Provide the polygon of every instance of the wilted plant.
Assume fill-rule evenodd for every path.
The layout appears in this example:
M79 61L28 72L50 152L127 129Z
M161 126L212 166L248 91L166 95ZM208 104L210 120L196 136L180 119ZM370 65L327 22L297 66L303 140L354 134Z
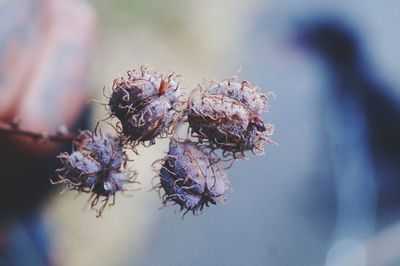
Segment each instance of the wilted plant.
M114 80L111 96L109 100L109 109L111 117L118 117L121 127L117 127L121 131L117 132L123 137L134 145L148 141L150 145L155 144L155 137L166 137L174 132L173 127L180 115L184 96L179 88L179 84L174 73L164 74L149 70L146 66L142 66L140 71L133 70L128 72L128 79L118 78Z
M189 141L181 142L173 140L172 139L168 153L161 161L162 165L159 172L160 182L159 188L164 190L163 203L166 204L170 201L179 205L184 212L192 211L195 215L210 203L214 204L225 201L225 192L230 188L230 184L228 180L222 165L206 153L200 150L196 144Z
M94 209L98 203L99 199L103 198L103 203L97 211L99 217L112 196L112 201L111 205L115 205L115 194L119 191L125 191L129 189L125 186L130 183L135 183L136 172L126 169L127 157L122 148L121 142L119 138L101 134L101 132L93 132L86 130L81 132L73 142L73 152L69 154L65 152L58 156L63 166L62 168L55 170L58 174L59 180L55 181L51 181L53 185L63 183L66 189L76 190L79 192L91 193L92 202L90 206Z
M210 82L203 87L193 91L189 100L188 113L188 120L193 136L197 137L200 141L205 140L209 142L210 148L221 148L225 153L231 152L234 157L243 156L245 151L251 151L255 154L260 154L264 152L264 140L271 142L269 136L273 134L273 125L269 124L265 125L261 116L262 111L268 111L269 105L269 100L267 95L260 92L259 88L246 81L240 83L236 82L236 78L231 78L222 82Z
M236 78L230 78L221 82L209 82L193 91L187 100L179 87L178 75L174 73L159 73L143 66L138 70L129 70L127 79L121 77L114 80L111 94L105 105L110 118L116 117L119 121L113 126L116 132L115 136L105 135L96 129L93 131L85 130L76 135L59 132L53 135L32 132L21 129L18 124L9 125L0 123L0 133L14 134L53 141L73 141L72 153L62 152L58 157L62 166L56 170L58 178L51 180L52 184L63 184L66 190L74 190L90 194L91 205L99 217L112 197L111 205L115 204L115 194L129 190L129 184L136 183L136 172L127 168L128 157L123 149L134 149L138 145L153 145L158 137L170 137L170 144L168 154L158 161L161 165L157 170L158 183L155 187L163 194L162 201L165 206L170 202L179 205L184 214L190 211L194 214L201 212L205 206L225 201L227 192L231 187L223 166L222 161L231 163L238 158L244 158L247 151L257 154L264 153L264 141L275 143L269 138L273 133L274 125L263 122L262 113L269 110L269 94L263 94L258 87L247 81L237 82ZM177 128L186 124L192 134L182 141L177 135Z

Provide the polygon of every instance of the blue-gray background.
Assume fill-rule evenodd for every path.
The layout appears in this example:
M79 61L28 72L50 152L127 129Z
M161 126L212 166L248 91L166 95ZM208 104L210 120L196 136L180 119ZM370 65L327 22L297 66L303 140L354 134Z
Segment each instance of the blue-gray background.
M235 74L258 85L264 92L273 91L277 96L271 100L270 112L265 115L265 120L275 124L276 131L272 139L280 145L266 144L266 155L236 162L228 172L233 188L226 203L208 208L199 216L187 215L183 221L176 206L159 210L160 202L156 192L149 192L153 175L150 164L164 155L169 142L160 139L155 146L147 149L139 148L139 155L133 155L131 166L138 169L142 190L133 193L132 198L118 197L116 205L104 212L103 218L97 220L89 209L82 210L88 197L68 192L61 197L53 196L45 207L41 218L49 237L50 254L55 265L211 265L291 265L295 266L334 265L400 265L400 226L397 222L399 203L380 216L377 211L377 177L364 157L363 139L356 146L357 133L341 128L340 118L353 117L338 102L331 101L329 71L314 54L299 46L298 37L304 30L301 25L311 25L329 17L343 22L358 36L369 65L369 75L383 84L380 91L400 103L400 24L400 1L325 1L309 0L287 1L240 0L168 1L144 0L88 0L97 17L98 39L93 62L88 65L94 97L101 98L103 85L109 90L115 77L126 74L126 70L148 64L162 71L174 70L183 76L183 87L187 93L205 78L219 81ZM94 107L98 119L106 115L100 105ZM350 165L350 171L341 168L341 161ZM11 222L10 231L18 229L19 224ZM350 160L344 160L339 154L347 155Z

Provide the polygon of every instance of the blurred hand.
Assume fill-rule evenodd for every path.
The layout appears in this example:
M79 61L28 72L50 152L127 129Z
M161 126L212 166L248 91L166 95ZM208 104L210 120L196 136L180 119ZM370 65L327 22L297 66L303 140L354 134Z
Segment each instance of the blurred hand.
M72 126L79 116L85 106L87 95L86 83L87 75L87 65L94 43L95 20L92 11L84 2L76 0L30 0L5 0L0 5L0 121L10 122L14 119L20 120L22 127L36 131L56 132L61 125ZM19 138L18 142L23 144L25 148L31 151L36 149L40 146L40 152L43 152L43 143L35 143L28 139ZM47 149L53 146L46 145Z

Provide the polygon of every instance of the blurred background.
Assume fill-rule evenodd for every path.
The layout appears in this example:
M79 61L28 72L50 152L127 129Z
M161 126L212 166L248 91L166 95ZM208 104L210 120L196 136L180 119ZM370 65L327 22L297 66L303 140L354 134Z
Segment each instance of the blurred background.
M138 171L142 189L133 193L131 197L117 196L117 204L106 210L99 220L89 208L83 208L89 196L68 191L61 196L57 195L61 188L51 188L53 193L47 194L21 182L18 186L48 196L29 201L33 204L17 210L12 199L26 196L5 192L0 225L0 265L306 265L400 265L400 104L400 36L397 28L400 24L399 1L332 1L300 0L296 1L230 0L179 1L131 0L0 0L0 104L1 119L7 121L17 114L28 127L36 129L45 119L50 130L65 124L71 128L92 127L96 118L102 119L107 114L101 105L85 103L88 98L102 99L103 86L108 93L115 77L125 75L127 70L147 64L161 71L173 70L183 76L183 86L186 94L204 79L221 80L234 75L258 85L265 92L272 91L278 96L271 100L270 112L265 115L265 120L275 124L276 130L273 138L279 145L266 145L266 155L235 163L228 171L233 188L226 203L208 208L199 216L186 215L183 221L177 207L159 209L161 202L156 192L151 191L152 162L164 156L168 146L168 140L157 140L157 144L149 148L141 148L130 165ZM41 110L32 98L51 108L62 109L62 115L49 108L32 117L32 110ZM18 100L27 86L27 75L35 86L23 102ZM53 173L52 168L37 176L46 182ZM52 61L55 47L60 47L63 55ZM2 171L1 177L4 191L11 185L2 181L9 177ZM8 155L7 146L0 146L0 153ZM17 111L10 111L14 105L22 105ZM49 88L51 92L43 93L41 87Z

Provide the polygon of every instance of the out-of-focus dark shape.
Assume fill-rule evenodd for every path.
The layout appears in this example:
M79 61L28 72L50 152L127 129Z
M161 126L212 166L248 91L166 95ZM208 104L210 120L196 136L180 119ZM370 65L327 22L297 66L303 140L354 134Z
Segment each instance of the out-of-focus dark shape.
M57 154L63 150L70 149L71 145L65 144L61 146L50 155L46 156L33 156L14 142L18 137L13 138L5 137L0 134L0 147L2 151L0 154L0 177L4 191L0 195L0 221L5 220L11 216L18 215L25 215L37 210L39 206L48 195L51 187L49 178L55 175L54 170L61 165L56 157ZM80 118L70 131L75 131L79 129L88 128L89 109L87 107ZM38 142L46 146L46 142L42 140L35 140Z
M88 115L86 106L88 66L94 41L95 17L91 8L85 1L77 0L66 1L50 0L14 0L0 2L0 119L4 123L11 123L18 119L24 128L30 131L55 133L63 124L71 131L86 128ZM49 178L55 175L54 171L59 165L55 157L60 151L68 148L50 142L34 141L29 138L0 135L0 178L1 182L0 205L0 265L51 265L48 246L47 231L42 223L41 214L51 187Z
M349 138L359 143L349 147L334 146L334 156L349 156L350 161L355 160L353 165L366 158L363 162L369 169L367 174L373 176L372 184L365 184L373 187L376 183L378 201L377 206L378 217L389 223L391 216L397 213L400 206L400 106L390 94L390 87L377 77L373 70L373 66L368 61L360 39L350 25L336 19L329 18L315 21L307 25L302 25L301 32L298 36L299 43L320 60L328 74L330 90L328 92L330 96L328 107L330 112L336 114L327 118L337 117L327 122L327 130L338 138ZM351 165L349 169L337 169L337 173L347 174L354 169ZM362 151L359 158L351 158L353 153L357 157L357 151ZM344 129L336 124L339 119ZM353 180L348 180L348 186L352 185ZM358 174L353 172L353 176L349 175L349 179Z
M18 0L14 1L6 1L0 12L0 36L4 37L0 42L0 120L4 123L11 123L16 120L26 129L36 132L44 132L55 133L63 124L71 131L77 126L84 129L87 121L85 117L86 101L88 93L86 89L88 72L86 67L90 59L90 53L94 38L95 22L92 10L84 1L75 0L66 2L54 0L45 1L33 0ZM23 214L38 206L50 187L49 179L54 173L59 146L50 142L34 141L28 138L0 135L0 177L2 185L2 192L0 196L0 221L15 215Z

